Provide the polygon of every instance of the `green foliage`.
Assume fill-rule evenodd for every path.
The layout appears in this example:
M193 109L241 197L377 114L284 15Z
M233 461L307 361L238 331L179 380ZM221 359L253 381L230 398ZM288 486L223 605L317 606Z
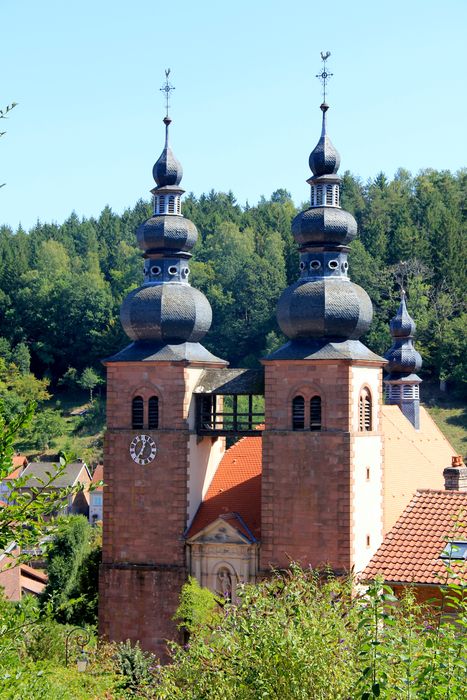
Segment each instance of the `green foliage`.
M93 397L93 391L96 386L103 383L102 378L90 367L86 367L83 371L78 381L78 385L84 389L89 390L90 394L90 400L92 403Z
M272 574L271 578L256 585L240 587L238 605L225 607L222 616L211 624L194 628L188 646L172 645L172 664L156 670L157 699L210 700L254 700L261 698L288 700L337 700L381 698L388 700L395 698L419 699L440 698L459 700L464 697L464 674L467 610L463 587L456 583L446 586L440 609L417 606L410 588L399 602L390 589L375 581L364 594L355 595L352 581L335 579L292 565L291 571Z
M66 469L66 461L62 458L59 465L53 467L44 480L34 487L28 485L28 477L21 476L8 482L7 504L0 508L0 552L14 541L21 548L30 549L36 547L45 533L51 529L50 517L61 508L69 496L79 490L79 486L60 489L51 488ZM35 403L29 403L23 411L7 422L0 402L0 481L13 471L12 460L19 433L29 428L34 419Z
M152 670L155 664L155 658L152 654L142 651L138 643L133 646L128 640L117 645L116 652L116 663L118 671L121 676L120 687L139 697L147 697L144 693L145 686L149 691L153 678Z
M75 667L79 649L73 642L77 636L72 634L69 638L69 666L65 667L65 656L66 640L73 628L62 625L50 618L47 610L41 612L34 597L26 596L19 604L6 601L0 592L0 700L88 700L99 698L112 698L121 697L116 690L117 680L115 663L113 659L115 648L102 642L98 645L94 634L89 629L89 642L86 649L90 664L87 673L79 673Z
M47 552L47 562L48 582L41 596L42 606L50 609L54 618L61 622L79 625L97 623L98 572L101 556L101 542L100 531L92 527L83 515L63 517L59 519L56 531Z
M174 619L179 621L178 627L191 633L213 623L219 611L218 605L219 601L213 593L208 589L200 586L198 582L195 578L190 576L188 582L183 585L180 596L180 603L175 614Z

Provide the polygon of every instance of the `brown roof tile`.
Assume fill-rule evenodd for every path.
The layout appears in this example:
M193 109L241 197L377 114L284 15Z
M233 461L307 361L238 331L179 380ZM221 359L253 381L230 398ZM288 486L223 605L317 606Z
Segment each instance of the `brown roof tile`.
M235 527L246 534L240 520L234 516L239 515L257 540L260 536L261 486L262 452L262 441L260 436L256 437L246 437L240 440L227 450L220 463L211 483L187 533L187 537L192 537L220 517L224 517Z
M392 529L387 535L361 576L363 581L372 579L378 575L383 576L385 581L390 582L441 584L447 583L446 560L440 559L440 555L446 544L446 538L453 540L467 540L467 526L465 520L467 513L467 492L438 490L418 490ZM464 563L453 560L450 564L459 575L466 568Z

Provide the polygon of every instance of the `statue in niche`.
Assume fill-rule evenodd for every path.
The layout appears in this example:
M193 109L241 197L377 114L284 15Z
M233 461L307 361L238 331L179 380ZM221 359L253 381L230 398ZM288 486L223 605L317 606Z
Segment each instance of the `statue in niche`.
M223 597L226 602L231 602L232 598L232 577L230 571L225 567L223 567L218 570L216 580L216 591Z

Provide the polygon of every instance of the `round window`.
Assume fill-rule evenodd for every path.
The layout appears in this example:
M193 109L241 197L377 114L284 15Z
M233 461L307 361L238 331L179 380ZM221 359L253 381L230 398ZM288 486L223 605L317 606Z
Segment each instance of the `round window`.
M328 267L332 270L334 270L338 268L339 264L337 260L330 260L328 263Z
M302 263L301 261L299 265L300 269L300 270L304 270L305 268L305 264L302 260Z
M177 274L177 267L173 266L172 266L168 268L168 271L170 275L174 275Z
M152 266L151 269L151 274L155 275L159 275L161 272L161 268L158 266Z
M348 269L348 261L347 263L346 261L342 263L342 267L341 265L343 271L346 272Z
M310 264L310 268L314 270L316 270L320 269L321 265L321 262L318 260L312 260Z
M188 267L184 267L186 268L183 268L183 273L186 277L187 276L190 274L190 271Z

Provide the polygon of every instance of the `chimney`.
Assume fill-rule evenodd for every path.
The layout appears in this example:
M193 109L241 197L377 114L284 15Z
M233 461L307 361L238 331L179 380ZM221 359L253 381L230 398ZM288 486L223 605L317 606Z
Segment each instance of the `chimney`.
M467 468L463 462L461 455L456 455L452 457L452 466L444 469L443 474L445 482L445 489L450 490L467 491Z

